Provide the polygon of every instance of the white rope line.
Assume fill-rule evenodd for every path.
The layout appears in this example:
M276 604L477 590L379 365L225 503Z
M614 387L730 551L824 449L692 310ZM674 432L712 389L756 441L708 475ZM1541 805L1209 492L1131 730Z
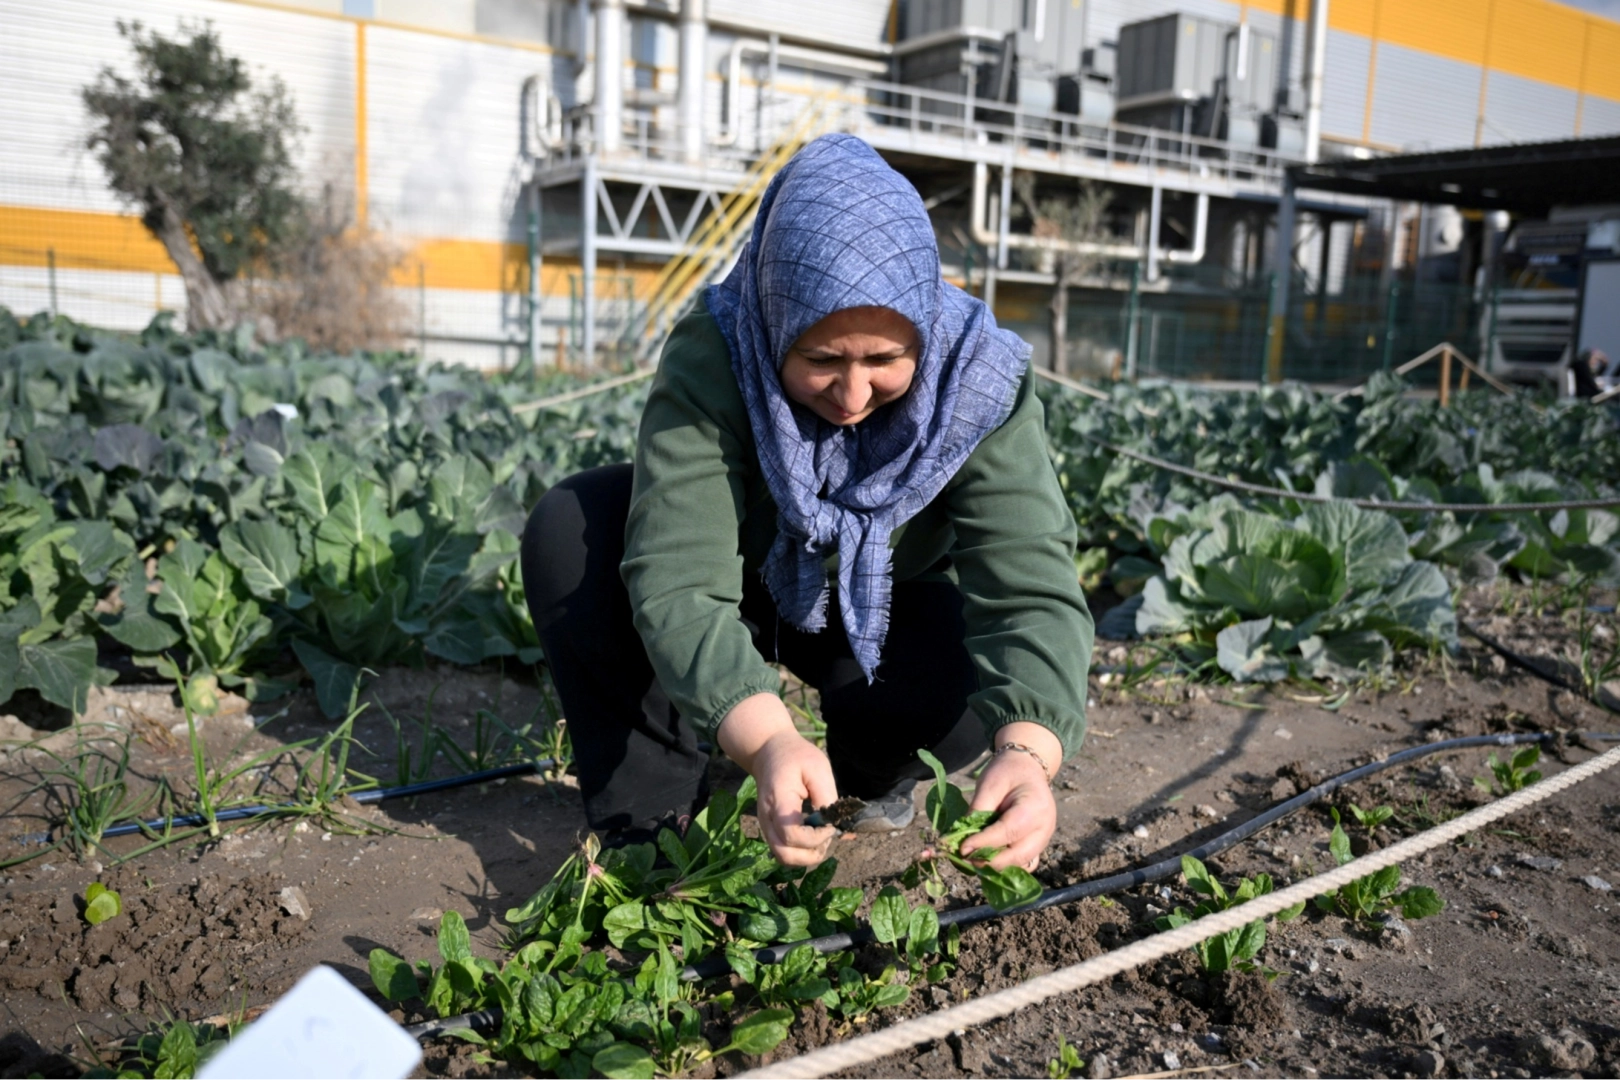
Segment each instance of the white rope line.
M511 406L510 411L515 414L539 410L602 393L650 377L658 370L650 367L612 378L584 387L533 401Z
M1277 913L1388 866L1403 862L1545 799L1620 763L1620 746L1594 758L1427 831L1280 890L1088 960L989 995L790 1059L740 1074L752 1078L825 1077L1017 1012L1053 997L1107 980L1130 969L1192 947L1203 940Z

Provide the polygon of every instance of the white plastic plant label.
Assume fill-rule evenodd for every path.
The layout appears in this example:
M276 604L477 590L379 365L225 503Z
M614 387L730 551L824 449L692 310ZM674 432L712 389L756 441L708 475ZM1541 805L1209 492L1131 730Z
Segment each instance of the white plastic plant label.
M421 1058L420 1045L386 1014L332 969L318 965L299 980L292 990L234 1038L198 1072L199 1080L259 1080L263 1078L375 1078L379 1080L402 1080L414 1070Z

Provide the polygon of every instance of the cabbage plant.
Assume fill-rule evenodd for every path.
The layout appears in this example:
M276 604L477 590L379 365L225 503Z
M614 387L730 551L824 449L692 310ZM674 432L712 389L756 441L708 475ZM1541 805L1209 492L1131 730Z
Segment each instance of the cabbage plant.
M1391 515L1362 510L1347 502L1311 504L1291 520L1244 508L1225 495L1195 508L1150 521L1150 540L1162 553L1163 568L1113 621L1116 629L1128 613L1137 635L1181 635L1187 643L1208 656L1211 647L1217 664L1239 681L1271 682L1298 675L1344 681L1386 667L1394 649L1410 644L1455 648L1457 630L1448 581L1436 565L1410 558L1406 533Z

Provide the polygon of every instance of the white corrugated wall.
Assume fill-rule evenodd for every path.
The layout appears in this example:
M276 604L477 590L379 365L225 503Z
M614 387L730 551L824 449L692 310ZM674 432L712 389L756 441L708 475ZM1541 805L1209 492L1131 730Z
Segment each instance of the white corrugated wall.
M411 235L496 240L521 240L524 232L510 220L525 168L520 158L521 84L531 74L550 77L552 56L477 42L443 38L372 25L368 33L367 134L370 164L368 188L372 213L392 228Z
M1324 78L1322 128L1324 136L1351 142L1360 142L1364 124L1371 43L1369 39L1359 35L1330 30L1328 36Z
M1370 138L1373 143L1405 150L1435 150L1473 145L1480 87L1479 67L1381 42L1377 53Z
M1583 136L1594 136L1608 134L1620 134L1620 102L1588 95L1581 104L1580 129L1579 133Z
M118 205L103 183L100 170L83 146L90 125L79 93L107 65L127 75L132 73L132 52L117 30L117 20L138 21L150 29L174 36L182 20L212 22L226 50L244 60L256 82L278 75L291 92L306 132L301 140L298 167L309 176L335 167L350 176L353 148L354 30L347 22L216 0L128 0L115 6L84 0L60 0L48 5L11 2L0 5L6 30L0 37L0 100L7 101L7 160L0 176L9 188L3 198L11 202L10 185L37 181L45 186L38 205L110 212Z
M888 40L889 0L816 0L808 4L803 0L709 0L708 11L712 21L736 25L746 30L764 33L773 32L799 40L810 39L851 48L874 50Z
M1492 70L1488 77L1483 123L1480 134L1480 144L1540 141L1567 138L1574 136L1578 95L1575 91Z
M159 272L95 270L84 265L124 265L130 246L121 232L98 245L92 219L74 219L79 236L57 251L52 232L60 227L60 214L128 214L128 210L107 187L99 165L84 144L91 127L80 93L107 66L131 75L133 54L116 27L120 18L172 36L183 20L212 22L225 50L245 61L256 84L278 75L290 92L304 126L296 161L311 186L329 179L347 186L353 174L354 29L348 22L217 0L133 0L114 6L83 0L65 0L47 5L13 2L0 4L6 30L0 37L0 100L7 101L6 156L0 167L0 203L8 224L0 266L0 303L29 313L49 306L48 272L37 265L41 256L21 249L44 246L58 256L57 295L60 309L88 320L126 328L143 327L155 311L184 297L176 276Z

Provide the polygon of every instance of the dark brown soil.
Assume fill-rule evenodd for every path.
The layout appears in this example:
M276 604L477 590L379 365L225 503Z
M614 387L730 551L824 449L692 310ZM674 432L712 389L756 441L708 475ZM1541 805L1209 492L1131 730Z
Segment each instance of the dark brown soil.
M1620 1075L1620 900L1586 883L1593 876L1620 885L1620 775L1610 773L1404 867L1407 882L1435 887L1449 905L1439 916L1380 931L1316 911L1272 929L1260 961L1282 975L1205 975L1189 953L861 1069L876 1076L1044 1076L1062 1037L1079 1049L1088 1077L1222 1067L1214 1076ZM327 963L364 988L366 955L378 944L413 959L431 955L437 915L453 908L469 919L477 951L499 956L503 912L546 881L581 829L572 782L533 777L370 808L355 821L388 831L359 836L286 822L230 835L203 846L151 852L115 868L106 854L78 861L63 850L0 873L0 1075L59 1074L87 1065L89 1050L172 1014L198 1019L271 1001L314 963ZM1308 691L1154 684L1127 692L1093 679L1092 738L1058 778L1060 827L1040 877L1056 886L1168 857L1227 829L1321 778L1405 747L1461 735L1523 730L1620 729L1620 720L1468 648L1448 663L1407 670L1330 711ZM965 930L958 972L866 1024L847 1025L817 1008L806 1010L777 1059L1074 963L1150 933L1155 917L1196 900L1174 881ZM1390 842L1489 798L1474 788L1489 749L1441 753L1341 792L1335 805L1393 805L1397 816L1362 847ZM433 690L435 719L470 747L476 710L488 707L521 724L539 701L535 689L488 673L389 671L376 694L395 714L418 715ZM89 718L49 737L58 752L95 722L133 733L137 775L182 777L189 765L179 714L160 690L99 690ZM1330 864L1326 808L1302 812L1214 860L1225 880L1265 871L1282 884ZM33 787L50 762L35 751L0 759L0 860L26 853L46 829L51 807ZM288 715L253 731L246 713L208 722L211 753L229 761L330 730L301 695ZM892 884L922 842L914 831L838 843L841 884ZM1519 615L1495 628L1519 650L1555 652L1573 640L1566 620ZM394 732L377 710L362 718L362 740L379 754L357 766L392 783ZM121 892L126 913L97 928L82 923L78 899L96 879ZM496 1075L460 1043L427 1048L427 1075ZM1542 758L1549 775L1593 752L1573 739ZM300 888L309 918L290 912L282 890ZM946 905L977 902L959 877ZM145 840L108 841L112 854L132 852ZM727 1076L755 1062L720 1061L714 1073ZM1098 660L1118 663L1105 641Z

